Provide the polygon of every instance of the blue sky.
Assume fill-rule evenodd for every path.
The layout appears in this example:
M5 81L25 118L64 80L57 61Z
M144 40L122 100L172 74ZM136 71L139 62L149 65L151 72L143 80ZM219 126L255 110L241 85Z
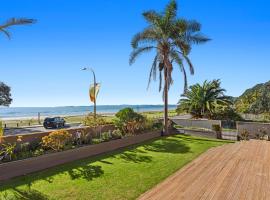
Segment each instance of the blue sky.
M81 66L90 66L94 68L98 79L102 84L98 104L162 104L162 99L157 87L158 83L153 82L149 90L146 90L150 65L152 60L152 54L142 56L133 66L129 66L128 61L131 50L130 43L132 36L147 25L140 13L149 9L162 10L169 0L93 0L89 1L81 0L72 1L60 0L12 0L2 0L0 10L1 22L11 17L25 17L38 19L38 24L22 27L14 27L10 29L13 35L12 40L7 40L3 34L0 38L0 63L1 76L0 80L11 86L14 100L11 106L54 106L77 105L89 105L88 94L88 89L91 79L91 73L80 71ZM194 47L190 56L195 67L195 76L188 76L189 84L217 78L222 79L222 86L227 89L227 95L238 96L247 88L270 79L270 62L269 58L270 46L270 3L266 0L206 0L202 1L192 0L178 0L179 9L178 13L180 17L198 20L202 25L202 32L213 39L209 43ZM174 84L170 91L169 103L176 104L183 89L183 82L182 75L176 66L174 73Z

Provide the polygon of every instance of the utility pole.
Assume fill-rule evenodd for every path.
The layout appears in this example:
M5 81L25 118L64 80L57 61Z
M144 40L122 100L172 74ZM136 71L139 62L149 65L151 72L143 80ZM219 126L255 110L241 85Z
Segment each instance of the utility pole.
M93 101L94 105L94 119L96 119L96 97L97 99L96 93L96 89L97 85L96 80L96 76L94 70L91 68L85 68L87 67L83 68L80 70L87 71L85 70L90 70L91 71L93 75L94 85L93 89L94 97ZM91 91L91 88L90 89Z

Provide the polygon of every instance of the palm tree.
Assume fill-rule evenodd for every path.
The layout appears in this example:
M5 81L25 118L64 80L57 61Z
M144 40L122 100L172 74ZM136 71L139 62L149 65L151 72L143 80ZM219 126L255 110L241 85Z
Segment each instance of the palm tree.
M141 32L134 36L131 43L133 50L130 56L130 65L134 63L137 57L143 53L155 50L155 56L150 71L148 87L152 79L156 81L157 73L159 74L159 91L161 91L163 86L164 115L164 134L168 134L168 91L173 82L172 77L173 65L178 65L184 76L184 92L187 88L187 78L186 71L183 64L188 64L191 74L194 74L194 68L188 56L191 50L191 46L194 44L200 44L209 41L209 39L200 33L201 25L197 22L177 18L177 4L175 0L171 0L164 12L160 13L153 11L144 12L143 15L148 24L148 26ZM164 82L162 87L163 80Z
M33 19L21 18L12 18L8 20L4 23L0 25L0 32L4 33L10 40L11 38L11 34L8 29L9 28L12 26L18 25L22 25L31 24L36 22L37 21Z
M193 115L195 117L212 117L216 110L223 106L228 107L226 106L232 105L232 98L228 96L224 95L225 89L221 88L221 84L220 80L214 80L212 81L206 81L201 85L197 83L197 84L190 86L190 89L185 92L184 98L180 99L178 108L180 111L184 111L189 113Z

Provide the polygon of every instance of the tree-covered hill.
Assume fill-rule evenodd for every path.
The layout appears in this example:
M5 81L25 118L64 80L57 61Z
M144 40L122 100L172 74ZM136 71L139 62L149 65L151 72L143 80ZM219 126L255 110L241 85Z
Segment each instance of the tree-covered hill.
M265 83L258 84L251 88L246 90L241 96L236 99L235 103L235 107L238 113L250 113L257 114L270 112L270 81L269 81Z

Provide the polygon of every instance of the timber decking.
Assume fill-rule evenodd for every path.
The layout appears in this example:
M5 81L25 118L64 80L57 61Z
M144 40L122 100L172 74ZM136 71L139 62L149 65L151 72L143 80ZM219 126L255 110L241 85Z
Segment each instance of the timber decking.
M250 141L238 142L233 144L229 144L214 148L209 150L193 161L159 184L155 187L144 194L138 199L142 200L175 200L179 199L184 200L197 200L208 199L221 200L225 199L230 200L263 200L270 199L270 141L252 140Z

